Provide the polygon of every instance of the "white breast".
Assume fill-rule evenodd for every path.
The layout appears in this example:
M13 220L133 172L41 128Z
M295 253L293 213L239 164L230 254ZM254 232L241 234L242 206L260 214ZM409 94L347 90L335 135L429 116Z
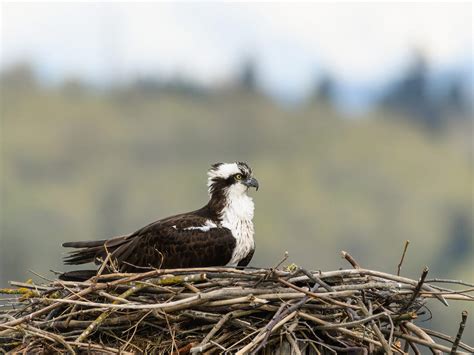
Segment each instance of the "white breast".
M254 212L254 204L252 199L247 195L241 191L234 191L230 188L227 195L227 201L226 205L222 211L222 220L221 225L231 230L232 234L236 240L236 245L231 259L227 265L230 266L237 266L238 263L247 256L249 252L255 248L254 237L254 229L252 220Z

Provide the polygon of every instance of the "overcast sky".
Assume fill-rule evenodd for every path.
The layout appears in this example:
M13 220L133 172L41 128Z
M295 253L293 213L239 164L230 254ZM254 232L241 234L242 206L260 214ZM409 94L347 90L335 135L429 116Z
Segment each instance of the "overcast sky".
M359 85L374 85L386 82L395 76L406 63L413 48L419 48L429 57L433 69L441 71L462 65L472 67L472 2L435 4L425 3L412 4L366 3L261 4L249 3L174 3L2 3L2 46L0 68L18 61L31 61L45 79L54 82L69 76L79 76L94 82L128 79L136 75L152 75L170 76L180 73L207 85L232 79L245 56L252 55L256 57L264 85L302 92L313 86L321 67L341 81Z

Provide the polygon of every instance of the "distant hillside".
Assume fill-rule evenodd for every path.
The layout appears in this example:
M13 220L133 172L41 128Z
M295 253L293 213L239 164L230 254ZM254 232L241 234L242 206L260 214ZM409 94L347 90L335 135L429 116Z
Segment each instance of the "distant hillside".
M446 277L472 266L473 252L472 190L473 184L473 164L459 139L464 134L434 135L410 125L405 119L389 119L389 112L374 112L365 118L348 120L340 116L321 100L296 110L283 109L264 97L231 90L205 94L170 91L145 92L133 89L94 93L79 87L47 90L33 87L21 88L4 87L2 91L2 214L1 281L26 279L30 269L46 275L49 269L61 269L62 241L102 238L133 231L156 218L199 207L206 201L206 170L210 164L219 161L246 160L251 164L262 188L255 194L257 251L252 264L258 266L274 265L288 249L292 261L308 267L337 268L342 263L337 255L341 249L348 250L365 266L394 272L406 238L412 241L402 273L416 278L424 265L430 265L432 276Z

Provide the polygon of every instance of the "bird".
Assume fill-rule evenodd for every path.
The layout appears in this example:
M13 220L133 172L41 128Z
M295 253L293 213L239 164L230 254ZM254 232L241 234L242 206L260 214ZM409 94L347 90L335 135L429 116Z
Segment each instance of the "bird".
M172 216L155 221L132 233L102 240L90 241L66 242L61 245L66 248L76 248L63 260L66 265L84 264L93 262L100 266L108 257L118 272L141 272L145 269L166 269L219 266L246 267L253 257L255 249L253 217L254 217L254 201L247 193L250 188L258 190L259 184L248 164L244 162L212 164L207 174L207 183L209 200L205 206L197 210ZM96 275L98 270L77 270L63 273L58 277L63 280L85 280Z

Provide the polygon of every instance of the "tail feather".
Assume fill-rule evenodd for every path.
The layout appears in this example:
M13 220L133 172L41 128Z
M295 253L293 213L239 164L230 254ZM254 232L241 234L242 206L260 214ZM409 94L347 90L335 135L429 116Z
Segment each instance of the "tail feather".
M85 281L91 278L92 277L96 276L97 272L96 270L77 270L75 271L65 272L59 275L59 279L61 280L68 281Z
M62 244L63 247L72 248L81 248L96 247L104 245L104 242L105 244L106 240L99 240L97 241L84 241L70 242L66 242Z
M71 251L68 256L64 258L64 263L68 265L83 264L91 262L95 262L97 257L104 253L104 244L107 240L100 240L96 241L86 241L70 242L62 243L63 247L72 248L77 248L81 250Z
M90 262L97 263L99 259L105 259L107 253L114 253L116 249L122 247L128 236L119 236L114 238L106 240L88 241L67 242L62 244L65 247L79 249L69 252L69 255L64 258L64 263L68 265L72 265L90 263Z
M67 256L64 259L64 263L67 265L85 264L86 263L95 262L97 257L98 257L103 249L103 247L95 247L93 248L80 250L78 251L72 252Z

